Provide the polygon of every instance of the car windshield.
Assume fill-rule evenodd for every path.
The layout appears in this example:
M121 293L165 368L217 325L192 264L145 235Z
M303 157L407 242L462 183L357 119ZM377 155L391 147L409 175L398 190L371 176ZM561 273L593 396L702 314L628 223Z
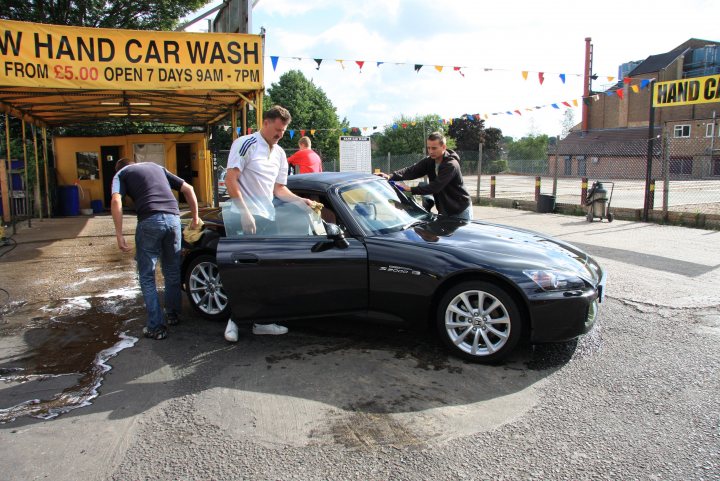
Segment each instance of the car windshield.
M404 197L386 181L378 179L379 180L353 184L340 189L339 193L342 199L349 208L353 216L361 226L375 234L386 233L403 229L415 224L429 220L432 216Z

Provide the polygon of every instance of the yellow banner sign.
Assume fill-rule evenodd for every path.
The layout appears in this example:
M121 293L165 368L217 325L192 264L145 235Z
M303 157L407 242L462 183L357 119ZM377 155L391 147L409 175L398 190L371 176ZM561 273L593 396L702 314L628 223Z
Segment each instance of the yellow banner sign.
M261 37L257 35L239 34L166 32L70 27L0 20L0 86L15 86L48 88L134 90L213 90L218 89L241 90L258 90L263 88L263 58Z
M653 107L659 107L679 106L686 105L720 102L720 75L709 76L684 79L655 83L653 93Z

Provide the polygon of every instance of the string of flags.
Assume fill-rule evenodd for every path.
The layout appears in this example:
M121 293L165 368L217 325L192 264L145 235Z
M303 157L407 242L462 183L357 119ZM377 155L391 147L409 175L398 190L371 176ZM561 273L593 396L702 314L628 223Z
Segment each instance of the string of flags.
M508 69L467 66L457 66L396 62L358 60L330 59L294 56L269 56L274 71L276 71L280 59L288 59L298 61L305 61L307 60L315 62L315 69L320 70L322 64L328 61L336 63L345 71L347 62L349 66L355 65L361 74L366 64L375 64L377 69L384 65L407 66L413 66L414 71L418 73L425 67L431 67L435 70L440 73L445 70L459 73L462 77L466 77L462 69L470 69L481 68L484 72L499 71L512 71ZM564 85L568 76L581 77L584 74L574 73L533 72L537 73L540 86L544 83L546 75L556 75ZM520 73L526 81L531 71L524 70ZM608 82L611 82L617 77L611 76L606 76ZM597 80L599 75L592 75L593 80Z

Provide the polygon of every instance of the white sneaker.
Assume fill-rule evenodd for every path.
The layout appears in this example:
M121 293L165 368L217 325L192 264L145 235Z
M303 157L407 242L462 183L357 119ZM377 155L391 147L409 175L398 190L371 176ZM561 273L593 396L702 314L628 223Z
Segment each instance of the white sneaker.
M254 324L252 330L253 334L258 335L279 335L286 334L289 328L275 324Z
M233 343L238 341L238 327L236 323L230 319L229 319L224 335L225 339L229 342L233 342Z

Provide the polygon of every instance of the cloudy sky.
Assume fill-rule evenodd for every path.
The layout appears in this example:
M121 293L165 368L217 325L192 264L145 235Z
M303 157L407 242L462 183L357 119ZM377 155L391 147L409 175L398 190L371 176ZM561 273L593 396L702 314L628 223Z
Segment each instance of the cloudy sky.
M353 127L385 126L401 115L436 114L448 119L466 114L490 114L485 126L496 127L517 138L532 133L560 134L564 111L553 109L549 104L575 100L581 103L585 37L591 37L594 50L594 72L600 77L592 86L597 90L609 86L608 76L617 76L619 64L668 51L690 38L719 40L720 0L637 0L623 3L579 2L575 0L500 0L492 2L477 0L375 0L353 1L321 0L260 0L253 10L252 31L257 34L262 26L266 31L265 87L277 81L281 73L297 68L327 93L341 118L346 117ZM268 56L280 56L275 72ZM520 110L522 116L491 113ZM198 22L192 30L207 29L206 22ZM579 122L581 110L574 108L574 118ZM318 71L314 58L324 59ZM539 83L538 72L544 72L544 84ZM361 72L355 61L366 61ZM425 65L418 73L414 69L414 64ZM544 105L548 107L531 111L525 109ZM460 65L463 76L452 69ZM530 72L524 81L522 71ZM445 66L440 73L434 66ZM559 77L564 72L565 84Z

